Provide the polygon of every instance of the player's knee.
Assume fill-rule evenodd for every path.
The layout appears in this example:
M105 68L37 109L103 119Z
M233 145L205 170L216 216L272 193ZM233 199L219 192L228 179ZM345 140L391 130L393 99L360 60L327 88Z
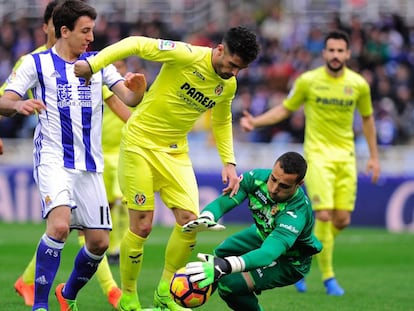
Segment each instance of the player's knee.
M339 218L341 219L336 219L333 221L333 225L339 230L342 230L349 226L350 222L350 218Z
M192 220L198 219L197 218L197 216L193 213L189 211L177 208L173 208L172 210L176 219L177 225L178 223L181 227L182 226Z
M316 211L315 216L317 220L324 222L331 221L332 219L332 212L329 210L318 210L320 211Z
M69 224L63 221L55 221L55 222L51 224L49 223L46 231L48 236L49 236L59 241L66 241L70 232L70 229Z
M108 248L109 244L109 241L106 239L97 239L99 240L88 241L86 242L87 248L92 254L99 255L103 255Z
M130 228L131 232L139 236L139 237L146 238L148 237L152 230L152 224L150 223L144 222L146 223L140 223L134 226L131 226Z

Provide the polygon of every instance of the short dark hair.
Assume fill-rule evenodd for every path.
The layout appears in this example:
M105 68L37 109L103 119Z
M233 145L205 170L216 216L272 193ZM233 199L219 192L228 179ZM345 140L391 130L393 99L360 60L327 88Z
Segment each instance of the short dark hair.
M344 40L346 43L347 48L349 48L350 44L350 42L348 34L346 32L339 30L333 30L326 35L324 42L325 47L326 47L327 41L330 39L335 39Z
M307 170L307 163L303 156L300 154L296 152L290 151L292 152L287 152L283 154L276 160L275 164L279 162L280 167L283 169L286 174L296 174L297 176L296 182L298 183L302 181L304 178L306 174Z
M234 54L239 56L242 60L248 64L255 60L259 52L259 45L256 40L256 36L253 32L246 28L242 26L238 26L229 29L225 34L223 38L223 42L227 47L232 55Z
M67 0L62 3L58 5L55 9L53 13L53 22L55 29L55 34L56 38L61 38L61 27L66 26L69 30L73 30L76 22L79 18L83 16L87 16L94 20L96 19L97 13L95 9L83 1L79 0Z
M43 16L43 20L44 24L48 24L50 19L52 18L54 8L61 2L58 0L53 0L55 1L50 1L47 5L44 12Z

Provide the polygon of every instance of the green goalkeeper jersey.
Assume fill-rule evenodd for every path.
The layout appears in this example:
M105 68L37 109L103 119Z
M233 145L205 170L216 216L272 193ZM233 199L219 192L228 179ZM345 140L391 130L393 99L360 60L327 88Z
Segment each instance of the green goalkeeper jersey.
M302 188L298 188L294 196L284 202L276 202L271 199L267 187L267 181L272 171L271 169L255 169L245 173L241 177L240 188L237 194L231 198L227 195L222 195L205 207L202 212L207 211L214 215L215 220L220 219L223 215L242 203L244 200L248 199L248 207L254 220L257 232L263 242L260 248L252 250L241 256L246 264L246 271L266 265L270 260L275 260L282 256L300 260L320 252L322 246L318 239L313 235L313 231L314 218L310 202Z

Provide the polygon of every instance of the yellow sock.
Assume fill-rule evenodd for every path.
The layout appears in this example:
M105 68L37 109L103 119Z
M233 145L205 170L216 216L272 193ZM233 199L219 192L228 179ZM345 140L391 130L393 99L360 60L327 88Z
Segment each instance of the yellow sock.
M27 284L34 284L35 273L36 259L36 253L35 251L34 255L31 260L26 267L22 275L23 282Z
M334 238L331 229L332 225L331 221L325 222L316 219L315 224L314 232L316 237L322 242L323 248L321 252L316 255L317 260L322 276L322 280L325 280L334 277L333 266L333 260Z
M184 266L187 262L196 243L196 233L181 232L182 227L176 224L173 229L166 247L165 260L164 269L162 275L161 280L169 283L174 273L180 268Z
M333 233L333 238L335 239L338 234L339 234L341 230L336 227L332 224L331 229L332 235Z
M139 236L128 230L125 235L121 242L120 251L120 271L122 286L122 292L129 294L137 294L137 280L140 273L143 261L144 249L144 244L147 239Z
M113 278L113 276L108 263L106 256L104 256L103 259L99 265L97 270L95 274L102 290L105 295L108 295L109 291L114 287L117 287L117 284ZM82 247L85 243L85 238L82 234L82 236L78 236L79 245Z

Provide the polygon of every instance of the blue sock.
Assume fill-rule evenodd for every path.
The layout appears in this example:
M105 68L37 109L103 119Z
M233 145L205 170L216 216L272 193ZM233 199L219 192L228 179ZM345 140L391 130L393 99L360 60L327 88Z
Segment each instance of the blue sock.
M36 258L35 281L35 290L34 309L42 307L48 309L48 299L51 287L53 283L60 264L61 250L63 249L64 243L53 239L44 234L40 240L37 249Z
M78 292L90 279L93 276L97 269L99 264L103 258L103 256L98 256L90 253L85 246L80 249L75 259L74 268L71 274L69 279L65 285L64 289L62 294L66 299L75 300Z

